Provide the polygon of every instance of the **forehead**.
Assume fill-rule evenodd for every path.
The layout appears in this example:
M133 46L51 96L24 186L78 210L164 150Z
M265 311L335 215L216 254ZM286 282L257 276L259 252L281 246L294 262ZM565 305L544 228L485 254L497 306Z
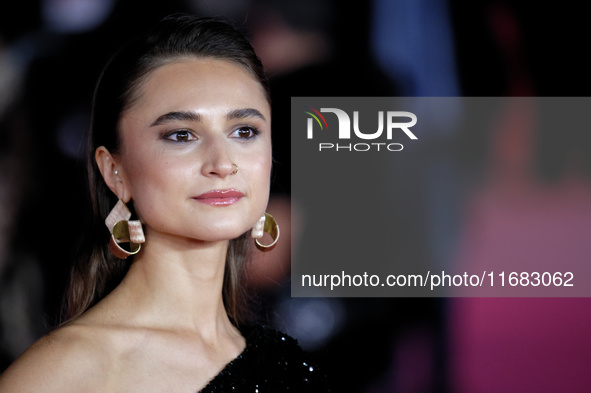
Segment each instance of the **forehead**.
M260 110L268 113L270 110L264 89L255 77L247 69L240 65L229 61L211 58L181 58L160 66L148 74L138 89L136 99L127 112L160 112L168 110L197 110L202 107L207 108L233 109L237 107L255 107Z

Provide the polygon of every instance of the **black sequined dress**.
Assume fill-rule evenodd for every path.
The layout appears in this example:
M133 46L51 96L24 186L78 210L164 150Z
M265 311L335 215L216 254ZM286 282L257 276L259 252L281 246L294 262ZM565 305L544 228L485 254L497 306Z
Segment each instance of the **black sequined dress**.
M240 355L225 366L226 367L199 392L203 393L224 392L278 393L283 392L330 392L326 377L311 360L307 354L303 351L295 339L291 337L266 326L256 325L240 329L246 340L246 347Z

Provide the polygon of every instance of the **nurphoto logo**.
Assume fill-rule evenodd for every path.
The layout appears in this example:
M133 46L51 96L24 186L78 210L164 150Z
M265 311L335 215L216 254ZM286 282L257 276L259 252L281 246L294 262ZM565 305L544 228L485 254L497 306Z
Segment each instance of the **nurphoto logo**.
M368 151L372 150L379 151L402 151L404 146L400 143L392 142L393 136L401 132L413 141L418 139L410 129L417 123L417 117L414 113L406 111L377 111L378 122L377 131L373 132L361 132L359 124L359 111L352 111L353 122L348 113L338 108L323 108L319 110L306 106L304 112L308 115L307 122L307 139L314 139L315 132L330 133L331 139L338 135L337 143L323 142L318 143L319 151ZM335 115L338 122L338 133L334 136L334 128L329 129L329 125L323 113L330 113ZM359 139L374 141L370 143L339 143L339 141L351 140L352 136L351 128L355 137ZM335 122L334 116L326 116L331 120L331 124ZM385 142L376 141L385 139Z

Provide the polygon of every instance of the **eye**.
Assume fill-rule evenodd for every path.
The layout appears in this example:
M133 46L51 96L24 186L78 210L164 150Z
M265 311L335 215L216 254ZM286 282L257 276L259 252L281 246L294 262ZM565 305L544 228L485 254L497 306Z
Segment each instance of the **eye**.
M257 136L260 132L259 130L254 127L248 126L243 126L236 129L236 130L232 132L231 137L233 137L241 139L251 139Z
M171 141L176 142L188 142L192 140L196 140L196 138L190 130L175 130L164 135L164 138Z

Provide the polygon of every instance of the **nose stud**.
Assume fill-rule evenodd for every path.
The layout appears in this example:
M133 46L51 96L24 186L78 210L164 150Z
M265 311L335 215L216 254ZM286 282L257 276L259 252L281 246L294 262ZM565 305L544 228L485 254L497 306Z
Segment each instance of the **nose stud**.
M238 166L234 163L232 163L232 165L235 169L229 174L233 175L236 175L238 172Z

